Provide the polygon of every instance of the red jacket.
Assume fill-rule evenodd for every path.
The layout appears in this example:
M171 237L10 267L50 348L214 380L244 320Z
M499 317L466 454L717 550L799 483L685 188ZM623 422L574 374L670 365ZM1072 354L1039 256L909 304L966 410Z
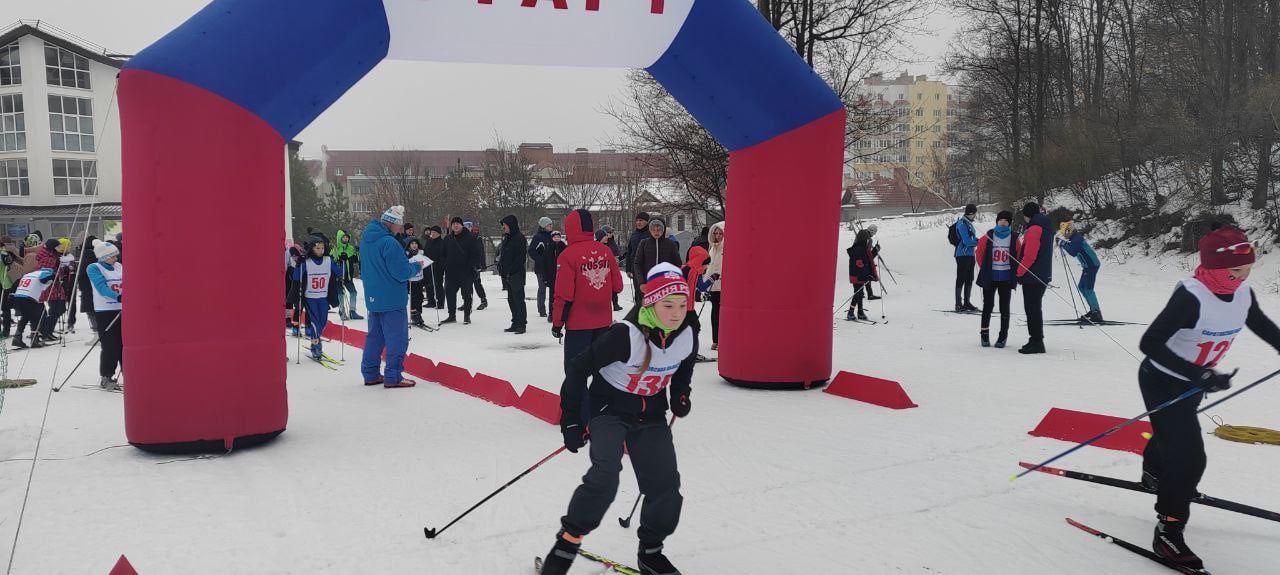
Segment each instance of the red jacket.
M697 298L693 296L698 292L698 286L705 272L705 267L708 261L709 257L707 250L700 246L693 246L688 253L687 260L684 270L690 295L687 299L687 310L692 312L695 308L695 301Z
M604 328L612 324L612 295L623 291L623 282L616 258L608 246L595 241L593 221L589 211L580 209L569 213L564 219L565 235L569 244L559 256L554 287L555 297L552 308L552 327L565 327L569 330L588 330Z

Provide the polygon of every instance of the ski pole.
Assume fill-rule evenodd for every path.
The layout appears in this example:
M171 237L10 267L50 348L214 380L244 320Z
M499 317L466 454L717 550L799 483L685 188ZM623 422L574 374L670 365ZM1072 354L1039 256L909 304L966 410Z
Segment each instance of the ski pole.
M1279 375L1280 375L1280 369L1240 389L1217 400L1210 404L1199 409L1197 413L1202 413L1209 409L1218 405L1244 392Z
M629 528L631 521L634 516L643 495L643 493L639 493L633 505L633 507L630 513L625 519L619 518L619 524L624 528ZM674 413L669 424L669 428L673 427L676 420Z
M101 340L102 334L111 329L120 318L122 314L117 314L104 330L100 330L98 336L93 342L90 348L68 374L61 384L51 390L57 393L65 385L92 352L97 347Z
M885 269L888 273L891 279L895 285L899 285L894 275L881 256L877 253L876 258Z
M1063 262L1063 266L1072 285L1076 285L1074 274L1070 267L1066 252L1062 251L1059 243L1059 253ZM1077 299L1075 289L1071 289L1071 302L1073 307L1073 311L1079 318L1079 309L1076 304Z
M885 300L888 292L884 288L883 283L878 280L876 281L881 285L882 291L882 295L880 300L882 309L882 322L887 323L887 318L885 312Z
M567 447L562 446L539 461L490 494L439 530L431 528L424 528L424 533L427 539L433 539L473 511L507 488L535 470L559 454L567 450Z
M1170 400L1165 402L1150 410L1114 426L1107 430L1065 451L1019 473L1010 477L1010 482L1040 469L1080 449L1111 435L1132 424L1177 402L1202 392L1203 387L1195 387ZM1276 372L1267 378L1280 373Z
M1066 304L1066 299L1062 297L1059 293L1050 289L1052 287L1010 253L1010 259L1017 265L1019 269L1026 270L1026 273L1046 287L1046 293L1052 293ZM1085 318L1091 326L1096 327L1103 335L1109 339L1136 361L1141 360L1125 346L1113 337L1099 324L1087 318Z

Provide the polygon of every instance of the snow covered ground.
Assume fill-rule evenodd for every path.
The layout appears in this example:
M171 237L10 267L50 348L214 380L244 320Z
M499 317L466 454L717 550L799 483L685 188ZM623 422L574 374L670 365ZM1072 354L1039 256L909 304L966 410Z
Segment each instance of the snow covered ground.
M954 265L940 217L880 221L883 254L900 284L887 281L886 326L835 321L835 368L900 381L920 408L896 412L814 391L760 391L735 388L719 380L712 363L697 366L692 414L674 426L686 500L680 530L668 541L667 552L686 573L810 574L815 573L1164 573L1163 568L1066 526L1067 515L1146 546L1154 523L1151 496L1036 474L1009 483L1019 460L1040 461L1070 444L1026 435L1052 406L1127 417L1144 410L1136 387L1136 352L1142 327L1107 327L1119 346L1094 329L1047 327L1048 355L1025 357L1015 352L1027 336L1015 317L1008 350L979 348L977 318L935 311L950 307ZM526 573L551 544L572 490L588 464L584 454L562 454L432 541L422 537L424 525L438 528L561 444L556 426L426 382L414 389L390 390L361 386L357 350L345 349L346 365L337 373L306 361L289 369L290 426L283 436L263 447L212 458L155 457L124 445L120 395L71 387L94 383L96 352L60 394L48 393L87 349L75 342L67 347L11 353L9 377L37 377L35 387L8 391L0 421L0 566L8 562L25 496L27 502L10 574L106 573L121 553L142 573L419 573L446 574ZM534 321L523 337L501 333L510 318L496 277L486 276L490 308L474 314L475 324L448 326L436 334L413 330L410 351L514 382L558 392L562 357L547 325ZM1275 573L1280 545L1280 524L1197 506L1188 541L1218 574ZM1279 509L1280 450L1209 438L1205 492L1267 508ZM1149 322L1185 271L1176 259L1133 259L1103 268L1097 290L1108 319ZM637 494L627 468L615 506L583 548L634 563L635 533L617 526ZM1279 428L1280 383L1271 383L1215 410L1227 423ZM1132 454L1088 448L1060 462L1062 467L1137 479L1140 460ZM1244 335L1225 362L1242 368L1237 382L1251 381L1275 369L1275 353L1253 335ZM1073 318L1068 292L1063 288L1045 296L1047 318ZM848 297L843 251L852 234L842 231L837 300ZM46 406L43 439L27 496L28 477ZM1263 307L1280 317L1280 296L1262 294ZM580 560L573 573L599 573L597 566ZM335 358L344 352L333 342L325 347ZM1272 276L1265 259L1256 273ZM1059 266L1055 284L1067 285Z

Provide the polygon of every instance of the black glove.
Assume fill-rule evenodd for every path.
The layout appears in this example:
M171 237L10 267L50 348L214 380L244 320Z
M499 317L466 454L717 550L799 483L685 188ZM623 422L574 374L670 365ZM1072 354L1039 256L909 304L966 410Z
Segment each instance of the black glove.
M691 391L689 388L674 388L670 388L671 408L672 413L677 417L681 418L685 417L689 414L691 407L691 402L689 398Z
M552 335L557 339L561 339L563 336L563 328L560 326L553 326L551 330Z
M1197 378L1197 383L1204 389L1206 393L1213 393L1227 390L1231 388L1231 380L1238 371L1237 369L1228 374L1221 373L1217 372L1212 369L1203 369Z
M577 453L578 450L585 446L589 439L589 435L585 429L579 424L577 415L562 417L561 428L565 447L572 453ZM571 421L572 423L565 424Z

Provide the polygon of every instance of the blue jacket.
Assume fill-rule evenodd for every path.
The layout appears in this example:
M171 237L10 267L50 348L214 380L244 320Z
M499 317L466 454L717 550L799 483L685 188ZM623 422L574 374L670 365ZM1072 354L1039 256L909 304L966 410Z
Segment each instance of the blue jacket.
M104 261L100 261L93 265L88 266L87 274L95 291L109 301L120 302L122 294L117 293L111 289L101 269L114 270L114 266L108 264Z
M1074 232L1070 238L1064 241L1059 244L1060 248L1069 255L1075 257L1079 262L1083 269L1087 270L1100 268L1101 263L1099 258L1080 232Z
M372 312L385 312L405 309L408 303L408 280L417 274L420 268L417 264L410 263L401 244L380 220L373 220L366 227L362 235L360 247L365 300L367 309Z
M960 240L959 244L955 246L955 257L971 257L975 256L975 250L978 242L978 238L973 225L966 217L962 216L955 223L955 228Z

